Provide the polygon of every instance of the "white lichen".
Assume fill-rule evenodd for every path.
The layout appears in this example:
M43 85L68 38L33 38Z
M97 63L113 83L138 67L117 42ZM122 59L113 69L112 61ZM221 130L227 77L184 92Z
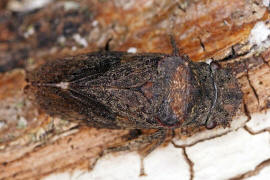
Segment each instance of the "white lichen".
M269 7L270 3L270 0L263 0L262 2L264 6Z
M73 37L74 40L80 45L84 47L87 47L88 45L88 43L86 39L80 36L80 34L74 34Z
M212 61L212 59L208 59L207 58L206 63L210 65Z
M127 52L132 53L136 53L137 52L137 48L133 47L130 47L127 51Z
M95 19L92 23L93 28L94 27L98 26L99 22L96 20Z
M6 124L4 121L0 121L0 129L2 129Z
M259 46L260 47L268 48L270 45L270 41L268 37L270 36L270 30L263 21L256 23L252 30L251 31L249 38L249 40L250 44Z
M7 9L12 11L19 12L25 12L30 11L41 8L45 6L54 0L12 0L8 2Z
M18 129L22 129L26 127L27 125L27 120L23 117L21 116L18 121L17 123L17 127Z
M62 45L64 45L66 41L66 40L65 36L60 36L59 38L58 36L57 42Z
M80 4L76 2L72 1L66 1L68 2L64 2L63 6L64 6L65 11L74 10L79 9L80 8Z
M35 32L35 30L33 26L29 26L24 34L24 37L27 38L34 34Z

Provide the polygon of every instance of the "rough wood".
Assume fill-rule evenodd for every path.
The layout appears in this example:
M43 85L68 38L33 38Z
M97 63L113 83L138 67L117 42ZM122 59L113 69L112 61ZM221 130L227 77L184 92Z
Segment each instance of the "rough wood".
M168 34L174 35L182 53L188 54L194 61L203 60L211 57L218 60L222 60L222 66L233 68L237 74L244 96L243 102L246 107L242 109L241 114L260 112L270 108L270 48L262 53L255 51L250 51L251 47L248 43L247 39L251 30L256 22L269 20L269 13L261 2L239 0L227 1L214 0L197 2L191 1L156 1L152 4L141 1L129 1L132 3L124 3L113 1L80 1L81 8L66 11L61 5L64 1L54 3L38 11L24 14L23 19L7 10L0 10L0 16L3 21L0 24L0 71L5 73L0 74L0 122L5 125L0 129L0 179L38 179L49 174L66 170L80 169L91 169L102 151L112 145L123 143L127 139L122 137L128 134L128 131L97 130L93 128L81 127L59 119L53 119L34 107L23 94L25 70L30 70L46 59L97 50L104 47L111 37L110 49L127 51L130 47L136 47L138 52L155 52L170 53L171 49ZM87 39L88 45L85 49L73 39L73 34L78 34ZM25 34L30 28L35 28L35 33L26 38ZM65 36L66 41L62 44L57 40L61 36ZM75 46L78 50L74 52L70 50ZM24 67L20 70L13 68Z

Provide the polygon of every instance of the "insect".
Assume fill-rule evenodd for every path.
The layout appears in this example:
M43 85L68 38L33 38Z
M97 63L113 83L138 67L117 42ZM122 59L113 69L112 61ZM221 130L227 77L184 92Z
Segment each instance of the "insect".
M168 131L178 128L192 130L204 127L211 129L217 126L227 127L242 102L242 94L237 81L230 69L221 68L217 62L213 62L209 64L202 62L194 63L186 56L179 56L177 48L172 38L173 53L171 55L155 53L148 53L134 54L123 52L96 52L69 57L48 62L35 70L27 74L28 87L26 88L26 92L33 97L36 103L50 115L57 116L69 120L75 120L81 123L98 128L121 129L156 129L155 133L148 135L143 135L135 142L138 144L149 144L139 150L142 157L147 155L162 143L166 137ZM135 145L130 143L122 147L122 149L128 149Z

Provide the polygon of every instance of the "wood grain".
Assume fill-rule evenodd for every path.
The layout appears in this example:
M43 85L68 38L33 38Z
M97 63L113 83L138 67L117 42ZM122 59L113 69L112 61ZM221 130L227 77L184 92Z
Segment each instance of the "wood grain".
M31 70L47 59L93 51L103 48L108 40L112 38L110 45L110 50L121 50L126 51L130 47L136 47L138 52L152 52L171 53L171 48L168 34L174 35L182 53L188 54L194 61L203 60L210 57L220 61L222 66L232 68L237 75L242 90L244 94L242 114L260 112L270 108L270 49L262 50L254 49L248 42L248 35L256 22L269 20L269 14L266 8L258 1L233 0L229 2L225 0L201 1L183 1L176 3L172 1L156 1L150 5L140 0L129 6L111 1L80 1L81 8L67 11L56 2L35 12L24 14L23 18L13 14L7 9L0 9L0 15L3 20L0 24L0 71L5 73L0 74L0 122L5 125L0 129L0 179L38 179L52 173L77 169L91 169L103 150L112 145L124 143L126 139L122 137L128 135L128 131L96 129L87 127L81 127L62 120L49 117L34 106L23 94L25 70ZM76 43L72 37L76 33L87 39L88 45L85 49ZM34 27L36 32L28 38L24 37L24 32ZM56 40L61 36L65 36L66 41L63 45ZM76 47L77 51L71 52L72 47ZM94 21L98 22L98 26L93 26Z

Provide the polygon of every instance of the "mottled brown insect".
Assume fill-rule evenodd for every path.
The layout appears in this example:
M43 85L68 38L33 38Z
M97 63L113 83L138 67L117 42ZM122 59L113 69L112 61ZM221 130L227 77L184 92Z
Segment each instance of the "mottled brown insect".
M220 68L217 62L209 64L201 62L197 63L190 61L187 56L179 56L174 45L174 51L173 55L150 53L134 54L122 52L97 52L55 60L45 64L36 70L27 74L27 79L29 83L27 92L32 95L41 108L51 115L58 116L70 120L76 120L93 127L115 129L157 129L157 131L151 135L141 138L141 142L147 142L150 144L155 140L154 145L142 154L145 156L163 142L166 136L167 130L178 128L193 129L204 127L211 129L218 125L227 127L239 107L242 100L242 95L237 81L230 69Z

